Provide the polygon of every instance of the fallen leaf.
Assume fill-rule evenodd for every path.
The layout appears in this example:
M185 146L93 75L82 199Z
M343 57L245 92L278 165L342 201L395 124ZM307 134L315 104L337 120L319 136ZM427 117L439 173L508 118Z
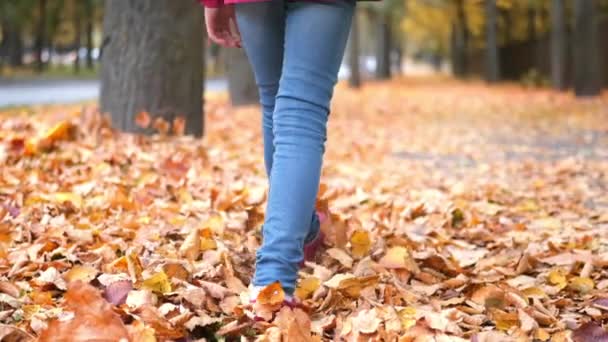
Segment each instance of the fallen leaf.
M68 291L65 294L64 310L74 312L73 319L63 320L54 320L49 323L48 328L41 332L38 341L42 342L61 341L89 341L93 340L104 341L118 341L123 339L128 340L129 334L119 316L112 310L111 305L104 300L96 289L89 285L79 281L69 283Z
M582 325L572 333L572 340L575 342L608 342L608 331L595 322L589 322Z
M75 265L68 271L63 275L64 279L68 282L78 281L82 281L88 283L95 279L99 271L95 268L90 266Z
M377 316L376 310L372 309L370 310L362 310L356 315L352 317L353 325L354 329L362 333L367 334L373 334L378 330L379 326L382 322Z
M320 287L321 283L319 279L315 277L307 277L298 282L294 295L301 300L305 300L310 296Z
M142 289L147 289L153 292L164 294L172 291L171 283L166 273L161 271L144 280L142 284Z
M331 248L326 251L327 254L333 258L341 263L344 267L351 269L353 264L353 260L343 249L339 248Z
M127 280L123 280L117 281L109 284L106 288L104 292L104 298L110 303L114 305L120 305L125 303L130 292L133 288L131 281Z
M368 232L363 230L358 230L353 233L350 240L351 244L351 249L353 257L357 258L361 258L369 254L369 251L371 247L371 240Z
M570 282L569 287L575 291L581 294L585 294L593 290L595 284L594 283L592 279L583 277L573 277Z
M201 251L200 230L198 229L193 229L188 235L180 247L179 251L181 256L186 258L188 261L192 262L198 259Z
M275 305L283 303L285 299L285 293L282 288L280 282L275 282L263 288L259 293L256 299L259 304L268 305Z

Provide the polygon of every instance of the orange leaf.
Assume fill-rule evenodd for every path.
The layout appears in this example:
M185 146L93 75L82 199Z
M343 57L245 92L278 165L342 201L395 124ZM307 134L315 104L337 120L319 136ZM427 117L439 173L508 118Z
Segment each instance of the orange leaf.
M143 111L136 115L135 122L139 127L144 129L149 127L151 122L150 114L145 111Z
M55 320L51 321L46 329L42 331L38 341L43 342L66 341L89 341L93 340L106 341L118 341L122 339L128 340L129 335L120 317L112 310L112 306L103 299L98 290L91 286L79 281L70 283L67 291L64 297L64 308L74 313L74 318L69 320Z
M285 294L279 282L275 282L267 286L259 292L257 299L257 303L268 305L276 305L284 302Z

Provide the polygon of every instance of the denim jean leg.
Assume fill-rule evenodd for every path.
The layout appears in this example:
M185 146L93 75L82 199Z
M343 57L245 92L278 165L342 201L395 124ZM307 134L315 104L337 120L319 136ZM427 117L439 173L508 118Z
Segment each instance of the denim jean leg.
M236 5L237 22L240 30L244 48L253 70L260 97L260 102L262 109L262 128L264 144L264 157L266 173L270 177L274 151L273 116L282 67L284 44L285 7L283 1L279 0L260 3L244 3Z
M308 2L288 3L287 8L283 68L275 105L273 120L274 145L275 149L270 179L270 188L266 219L264 225L264 243L257 253L254 285L265 285L279 280L287 292L294 291L298 266L303 257L303 245L310 231L310 215L313 211L318 190L326 137L326 127L330 103L349 32L354 6L352 2L337 1L330 3L316 3Z

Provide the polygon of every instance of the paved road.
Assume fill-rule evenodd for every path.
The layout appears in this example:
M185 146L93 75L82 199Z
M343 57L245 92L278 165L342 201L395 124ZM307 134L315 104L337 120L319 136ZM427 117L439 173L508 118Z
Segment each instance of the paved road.
M23 105L52 104L57 103L71 103L95 99L98 95L100 84L98 80L48 80L26 81L4 81L0 80L0 107ZM227 81L221 80L207 80L207 90L214 91L218 91L227 89Z

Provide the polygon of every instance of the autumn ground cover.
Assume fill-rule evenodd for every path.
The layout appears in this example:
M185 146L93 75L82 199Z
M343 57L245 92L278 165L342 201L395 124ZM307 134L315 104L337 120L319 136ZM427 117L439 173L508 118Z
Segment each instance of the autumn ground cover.
M479 83L425 78L370 84L357 91L339 85L330 120L328 147L318 207L331 213L332 221L323 227L329 234L327 251L302 270L297 294L303 301L303 308L280 310L269 323L253 322L240 297L250 279L264 208L266 180L263 169L258 108L230 109L222 95L210 96L207 105L207 136L201 141L186 137L141 137L112 132L91 106L51 107L5 113L0 124L0 209L1 227L0 335L25 341L39 337L41 341L130 340L137 341L239 338L293 341L323 340L482 341L583 341L608 339L602 327L608 311L608 97L578 101L570 95L509 85L488 87ZM270 287L259 300L266 310L283 295ZM167 125L156 122L161 132Z

